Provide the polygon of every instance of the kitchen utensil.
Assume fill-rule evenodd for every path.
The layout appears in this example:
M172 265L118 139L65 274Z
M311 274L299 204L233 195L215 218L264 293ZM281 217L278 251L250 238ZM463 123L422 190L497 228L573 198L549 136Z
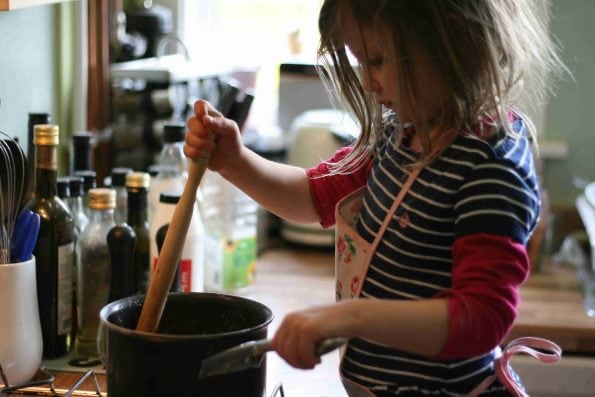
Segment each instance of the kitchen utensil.
M203 361L199 376L200 380L210 377L245 370L251 368L258 368L261 364L266 353L273 350L270 338L261 340L249 341L216 354ZM341 346L347 342L347 339L342 337L324 339L317 348L315 353L319 356L323 355Z
M155 332L158 326L168 293L174 278L181 255L189 225L193 214L196 197L197 189L207 168L209 160L208 155L189 162L188 177L186 181L182 195L177 204L159 257L156 269L152 276L151 281L137 326L136 331ZM205 108L202 114L209 114L216 117L223 117L218 111L209 111Z
M30 259L33 252L39 231L40 225L40 218L39 214L35 213L28 209L24 209L21 213L15 225L11 242L11 262L14 263L22 262Z
M136 235L133 228L124 222L113 227L107 234L107 242L110 253L111 269L111 276L110 289L108 297L108 303L134 294L135 286L133 274L133 259L134 249L136 242Z
M16 220L19 214L18 212L25 193L25 186L27 169L26 168L26 160L24 152L18 143L0 130L0 263L11 263L10 245Z
M266 358L261 367L200 380L198 375L204 360L214 354L242 343L267 337L267 329L273 317L272 311L263 304L243 297L209 293L184 292L169 294L157 332L140 332L134 329L143 305L144 295L134 295L108 304L100 312L101 325L99 334L98 349L106 368L108 392L109 397L132 396L175 396L179 397L222 396L263 397L266 384Z
M36 269L36 258L32 255L26 262L3 264L0 269L0 363L10 386L24 383L30 380L38 370L42 360L42 338L37 296Z

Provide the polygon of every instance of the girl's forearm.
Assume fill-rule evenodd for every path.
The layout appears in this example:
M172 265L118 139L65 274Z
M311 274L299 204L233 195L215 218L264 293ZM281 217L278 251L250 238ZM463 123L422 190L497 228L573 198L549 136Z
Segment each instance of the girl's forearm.
M432 356L440 353L447 339L448 333L448 322L447 303L445 299L426 299L414 301L409 300L405 301L366 299L345 300L338 304L338 308L346 319L350 319L344 326L343 335L350 337L359 337L375 343L421 355Z
M312 202L307 174L303 168L275 162L264 158L244 147L241 154L233 164L229 164L220 171L221 175L251 197L257 202L271 212L284 219L299 222L319 222L319 217Z

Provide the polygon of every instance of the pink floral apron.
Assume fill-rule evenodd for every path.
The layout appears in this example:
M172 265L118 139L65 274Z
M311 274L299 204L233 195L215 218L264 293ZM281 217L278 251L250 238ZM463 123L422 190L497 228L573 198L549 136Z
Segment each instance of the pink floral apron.
M373 242L369 243L359 235L355 229L355 224L361 208L365 190L365 186L351 193L338 202L335 209L336 228L335 237L336 248L335 265L336 300L359 298L362 286L374 253L393 215L420 171L420 169L415 169L411 173L389 210ZM513 396L528 397L523 388L516 380L516 375L509 365L509 361L512 355L518 353L528 354L542 362L549 363L559 361L561 354L561 349L551 341L539 338L527 337L516 339L508 344L503 352L499 348L494 362L495 374L486 378L468 395L472 397L478 396L489 387L492 382L497 378L506 386ZM341 378L346 391L350 397L365 397L374 396L371 390L348 379L341 372ZM341 350L341 364L347 347L343 346Z

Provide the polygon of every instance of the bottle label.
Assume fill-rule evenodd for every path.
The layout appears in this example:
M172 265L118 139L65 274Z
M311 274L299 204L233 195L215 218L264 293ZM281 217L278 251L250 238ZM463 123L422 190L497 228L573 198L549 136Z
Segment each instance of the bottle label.
M179 266L179 284L181 292L191 292L192 268L193 264L191 259L181 259Z
M179 264L178 277L180 292L191 292L192 290L191 286L192 274L192 268L193 266L192 259L181 259ZM158 257L153 257L153 273L155 272L158 264Z
M251 236L235 240L226 238L216 238L211 236L205 247L206 254L205 271L205 281L210 288L226 291L232 291L247 287L253 284L256 259L256 236Z
M70 243L58 247L58 294L57 327L59 336L70 332L72 325L72 295L73 283L74 243Z

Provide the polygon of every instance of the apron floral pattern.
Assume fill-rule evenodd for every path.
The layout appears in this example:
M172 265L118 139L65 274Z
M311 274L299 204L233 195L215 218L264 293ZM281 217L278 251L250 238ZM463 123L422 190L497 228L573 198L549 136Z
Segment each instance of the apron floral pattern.
M336 230L335 236L336 244L335 267L336 291L336 301L348 298L351 299L358 297L363 279L367 270L367 265L365 261L372 245L360 237L354 228L358 213L361 207L363 198L364 188L361 188L342 199L337 205Z

